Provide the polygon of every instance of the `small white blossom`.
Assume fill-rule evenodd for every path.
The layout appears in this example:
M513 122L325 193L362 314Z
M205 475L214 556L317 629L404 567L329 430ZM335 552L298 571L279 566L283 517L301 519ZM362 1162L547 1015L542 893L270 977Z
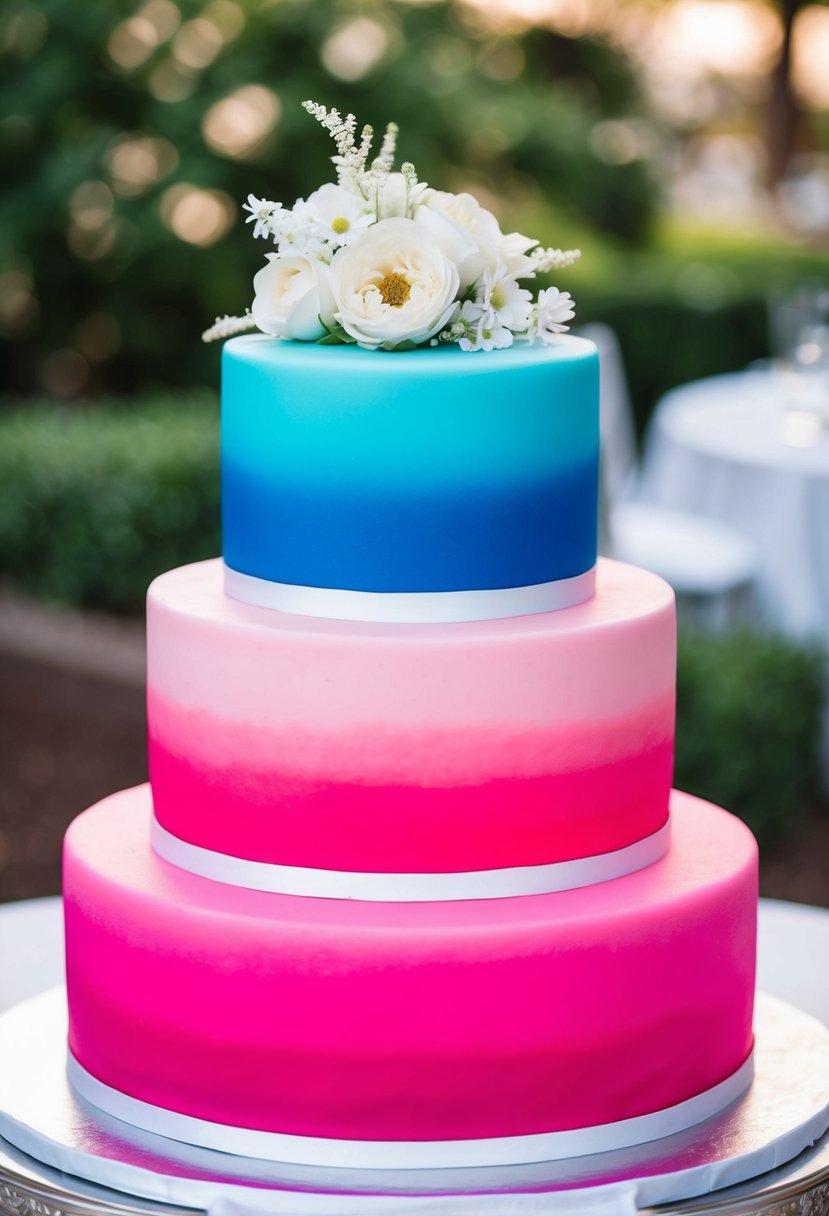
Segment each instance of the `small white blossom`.
M447 343L457 343L463 338L473 338L475 327L470 323L459 320L455 321L439 333L438 336L430 341L430 345L436 345L440 342Z
M566 323L572 319L575 314L573 302L569 293L559 291L555 286L540 292L533 312L528 330L528 339L533 342L539 336L544 343L555 342L556 336L567 331L569 327Z
M519 286L516 278L508 272L505 264L500 264L494 272L487 270L484 275L482 285L482 295L484 307L489 310L501 325L505 325L514 332L520 332L526 329L529 323L532 299L530 291Z
M396 123L391 122L387 124L380 151L371 166L381 172L389 173L393 167L399 129Z
M273 235L273 230L271 226L274 216L282 210L281 204L259 198L249 193L247 201L243 206L243 210L250 212L247 218L246 223L254 222L253 236L266 238Z
M344 120L336 109L328 110L323 106L312 101L305 101L302 106L331 134L338 153L332 158L337 169L339 186L368 197L361 181L365 175L374 133L370 124L362 128L359 145L355 142L356 120L353 114L348 114ZM389 137L388 129L384 145L392 137L392 155L395 136Z
M274 234L274 239L280 254L291 253L304 256L318 257L324 255L325 237L317 212L303 199L298 199L291 209L282 209L271 219L271 228Z
M461 349L468 352L480 350L504 349L512 345L514 338L513 332L498 321L497 317L491 310L481 312L480 306L471 301L467 301L462 305L460 317L464 327L464 334L457 340Z
M494 271L487 269L480 280L474 298L463 303L460 319L473 327L473 332L464 335L459 341L461 348L467 351L508 347L512 344L514 334L526 331L530 323L532 304L531 292L520 287L514 276L508 274L504 264L499 264Z
M554 248L545 248L537 247L529 255L535 273L543 273L569 266L581 257L581 251L577 249L565 250Z
M256 322L248 309L243 316L235 316L227 315L217 318L214 324L202 333L202 340L206 343L226 338L256 328Z

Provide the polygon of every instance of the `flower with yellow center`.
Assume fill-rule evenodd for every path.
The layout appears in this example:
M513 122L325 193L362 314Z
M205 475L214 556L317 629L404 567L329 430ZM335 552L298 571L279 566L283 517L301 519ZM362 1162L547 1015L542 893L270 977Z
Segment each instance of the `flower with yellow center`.
M402 307L410 297L411 291L411 286L408 280L402 275L392 271L379 282L378 287L384 302L394 307Z
M306 206L316 221L316 232L321 240L336 248L348 243L372 222L373 214L364 199L334 183L327 183L312 193L306 201Z
M336 305L336 318L346 332L363 347L391 349L403 343L423 343L442 330L456 309L459 278L457 266L444 255L431 233L421 225L404 218L392 218L373 224L347 246L338 250L331 262L330 279Z
M494 272L487 269L480 281L473 300L465 300L459 316L467 328L459 343L462 349L467 351L496 349L511 346L515 333L525 332L530 324L532 303L531 292L519 286L517 280L508 273L504 264L499 264Z

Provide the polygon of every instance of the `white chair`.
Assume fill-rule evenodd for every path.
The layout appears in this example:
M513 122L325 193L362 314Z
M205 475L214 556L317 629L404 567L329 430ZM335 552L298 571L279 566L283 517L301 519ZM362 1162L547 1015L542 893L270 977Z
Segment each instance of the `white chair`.
M578 332L595 343L599 351L601 375L600 394L602 525L600 529L600 550L615 558L654 571L670 583L683 605L703 622L716 627L747 606L757 563L751 546L741 535L726 527L690 513L671 510L637 498L638 466L633 416L621 352L617 338L609 326L597 323L582 327Z

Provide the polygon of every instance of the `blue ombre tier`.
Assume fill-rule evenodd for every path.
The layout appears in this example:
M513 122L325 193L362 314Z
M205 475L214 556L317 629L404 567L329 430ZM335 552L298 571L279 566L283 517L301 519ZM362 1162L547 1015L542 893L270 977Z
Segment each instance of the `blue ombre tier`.
M504 351L464 353L455 345L393 353L281 341L253 334L228 341L223 355L222 464L224 558L231 570L275 583L366 592L436 592L515 588L573 578L591 570L596 561L599 434L598 358L591 342L568 336L553 345L517 345Z

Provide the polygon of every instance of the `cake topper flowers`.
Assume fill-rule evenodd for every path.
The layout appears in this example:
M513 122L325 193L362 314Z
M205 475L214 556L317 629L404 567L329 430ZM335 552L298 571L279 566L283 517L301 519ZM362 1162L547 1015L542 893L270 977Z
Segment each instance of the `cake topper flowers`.
M534 296L521 282L544 272L569 266L581 252L541 247L537 241L515 232L503 234L496 218L470 194L441 192L419 181L414 165L406 161L394 172L398 127L389 123L376 156L370 157L375 133L367 124L358 134L356 118L307 100L302 105L329 133L335 143L337 182L327 183L290 207L251 195L244 206L255 237L271 241L276 247L254 278L254 302L243 317L222 316L203 336L206 342L255 328L273 337L326 344L355 344L368 349L398 350L454 342L467 352L509 347L517 340L553 342L575 315L570 294L552 286Z

